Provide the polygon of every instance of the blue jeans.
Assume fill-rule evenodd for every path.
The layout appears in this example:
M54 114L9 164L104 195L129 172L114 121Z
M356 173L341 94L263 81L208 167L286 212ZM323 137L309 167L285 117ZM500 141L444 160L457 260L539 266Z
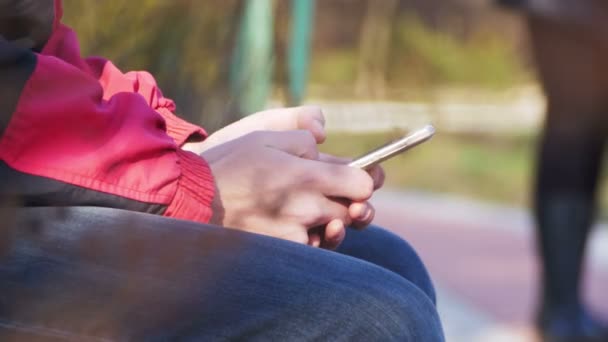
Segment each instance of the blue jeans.
M350 229L343 244L336 253L276 239L213 226L108 208L72 207L67 208L22 208L9 218L4 217L0 251L0 340L132 340L136 341L195 340L251 340L296 341L305 340L418 341L443 341L443 333L436 309L432 284L420 259L408 243L378 227L359 232Z

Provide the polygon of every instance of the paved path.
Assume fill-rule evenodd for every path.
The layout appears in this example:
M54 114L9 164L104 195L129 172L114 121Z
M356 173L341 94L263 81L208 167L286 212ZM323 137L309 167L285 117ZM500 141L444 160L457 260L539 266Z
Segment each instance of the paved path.
M349 131L358 132L385 131L397 128L402 129L411 129L430 123L434 123L441 132L495 134L520 134L526 132L536 132L540 126L545 110L545 103L539 89L534 88L517 95L502 99L489 100L470 94L466 97L439 99L433 102L422 102L352 101L348 102L334 101L316 101L312 100L308 103L322 106L327 121L326 128L331 131Z
M330 131L368 132L380 131L384 132L396 129L414 129L432 122L441 132L487 134L517 134L537 132L542 122L545 110L545 101L539 86L528 86L500 92L462 91L451 91L434 95L432 101L420 102L377 101L365 100L333 101L310 99L304 104L317 105L323 108L326 120L326 129ZM271 101L267 104L268 108L283 107L280 101Z
M538 272L534 248L533 230L530 217L524 210L485 204L454 197L408 192L400 192L383 190L376 195L373 202L377 208L377 223L401 235L414 245L425 261L437 285L439 294L439 307L449 341L534 341L530 323L534 315ZM608 291L603 290L608 283L608 228L595 229L590 248L586 286L586 299L602 318L608 319Z

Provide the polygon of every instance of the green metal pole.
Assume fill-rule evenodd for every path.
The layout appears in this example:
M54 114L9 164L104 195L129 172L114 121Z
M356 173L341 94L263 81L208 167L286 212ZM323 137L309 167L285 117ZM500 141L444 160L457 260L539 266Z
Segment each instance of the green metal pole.
M263 109L270 93L272 79L273 59L273 31L274 27L273 6L273 0L245 0L246 2L237 40L237 44L233 55L230 76L230 80L232 95L236 102L242 116Z
M297 105L301 104L305 96L310 60L310 44L314 23L315 0L291 0L292 10L292 20L290 36L287 54L288 64L288 101L290 105Z

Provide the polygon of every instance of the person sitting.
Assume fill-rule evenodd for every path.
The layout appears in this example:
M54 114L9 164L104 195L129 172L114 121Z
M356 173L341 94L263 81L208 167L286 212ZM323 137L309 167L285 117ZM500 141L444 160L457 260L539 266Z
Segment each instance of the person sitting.
M444 339L431 281L420 258L408 243L384 229L369 226L375 213L368 201L374 190L382 186L384 174L378 167L368 173L345 165L342 159L319 153L317 145L325 139L323 111L314 107L278 109L254 114L208 136L202 128L176 117L174 103L163 95L152 76L145 72L122 72L109 61L98 57L82 58L75 33L61 22L62 4L60 0L0 0L0 162L3 227L0 242L0 335L3 340L71 339L166 340L313 340L373 340L440 341Z

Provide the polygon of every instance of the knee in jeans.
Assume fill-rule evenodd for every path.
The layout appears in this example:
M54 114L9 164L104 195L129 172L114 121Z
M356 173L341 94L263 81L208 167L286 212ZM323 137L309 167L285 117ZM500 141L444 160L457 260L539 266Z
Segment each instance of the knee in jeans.
M352 334L352 339L357 340L408 341L443 341L443 333L435 304L417 286L392 274L386 274L379 276L368 273L366 284L354 289L348 289L345 300L348 308L347 312L342 312L342 322L346 322Z
M377 227L371 227L363 231L354 231L350 232L342 247L340 247L342 252L368 261L390 270L402 276L418 287L430 298L434 304L436 297L435 291L430 277L419 255L409 243L393 233Z

